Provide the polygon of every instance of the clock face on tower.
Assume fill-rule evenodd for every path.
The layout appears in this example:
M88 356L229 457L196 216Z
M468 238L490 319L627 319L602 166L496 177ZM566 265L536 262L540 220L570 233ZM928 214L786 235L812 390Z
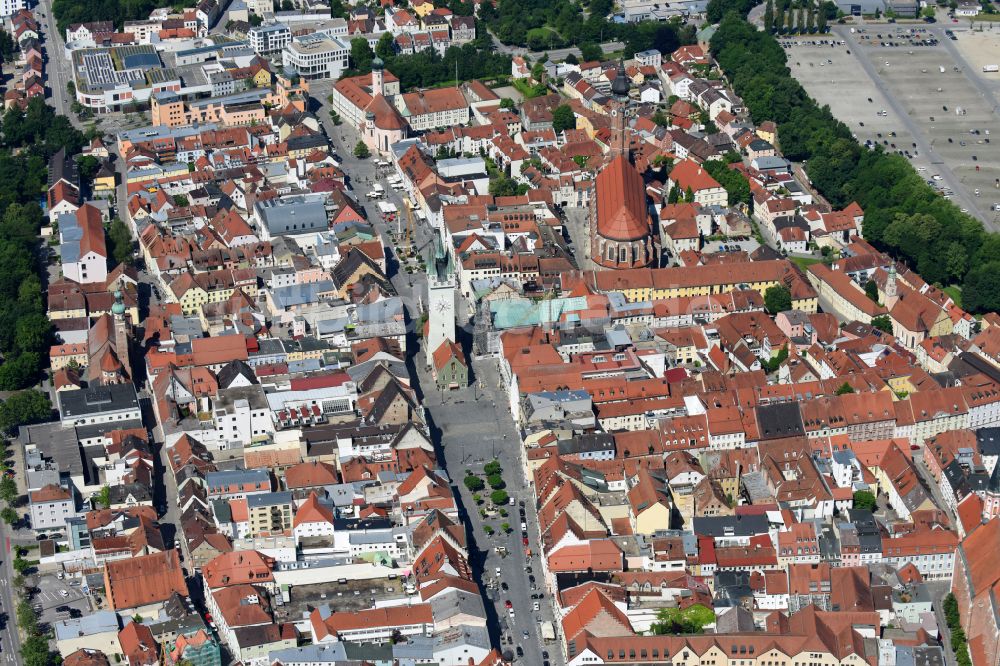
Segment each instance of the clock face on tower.
M436 308L438 312L442 313L446 312L449 308L448 303L442 300L436 304Z

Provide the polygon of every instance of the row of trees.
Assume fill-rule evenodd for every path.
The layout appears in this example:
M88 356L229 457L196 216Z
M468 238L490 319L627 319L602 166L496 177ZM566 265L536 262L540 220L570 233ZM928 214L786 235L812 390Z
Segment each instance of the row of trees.
M45 268L39 252L39 233L45 219L39 203L46 191L48 159L62 146L75 153L83 144L83 136L39 98L34 98L23 113L16 106L4 114L0 144L0 350L4 361L0 367L0 390L17 390L36 384L47 361L47 352L52 340L52 326L46 315L40 274Z
M63 32L71 24L98 21L113 21L116 27L121 27L126 20L146 19L152 10L161 7L170 6L175 3L170 0L53 0L52 10L57 22L58 29Z
M821 10L817 11L816 7L810 3L804 8L790 8L786 11L781 5L775 10L773 0L768 0L763 17L764 29L768 32L776 32L780 34L811 33L811 34L828 32L827 15Z
M354 38L351 42L351 58L352 70L347 74L360 74L370 72L373 59L377 55L384 61L386 69L392 72L399 80L402 91L419 87L428 88L454 82L457 74L458 80L489 79L510 74L510 56L494 53L487 37L459 46L450 46L442 56L432 49L409 55L396 54L393 48L393 36L387 33L382 36L373 52L365 38Z
M787 159L808 162L807 172L813 185L837 208L856 200L865 211L864 238L910 265L929 283L944 285L959 283L963 289L963 306L972 313L1000 309L1000 235L987 233L977 221L964 213L929 187L904 157L860 147L848 127L834 118L828 107L819 107L789 72L784 51L771 35L756 29L732 11L721 21L710 48L737 93L742 97L754 121L773 120L778 124L781 147Z
M680 46L694 42L694 28L678 20L665 23L647 22L636 24L619 24L607 19L613 8L613 0L591 0L587 3L580 4L567 0L503 0L497 4L485 3L480 5L479 19L504 43L526 47L539 51L575 45L580 48L585 60L595 60L604 56L597 45L602 41L619 40L625 42L625 56L630 57L636 52L652 48L668 54ZM588 13L584 17L584 5Z
M965 633L961 626L960 611L956 596L950 592L944 599L943 610L950 634L950 646L955 656L955 660L958 666L971 666L972 662L969 652Z
M730 168L728 164L718 160L709 160L703 165L707 173L713 178L726 190L728 197L728 206L734 206L740 204L750 205L752 197L748 180L741 171Z

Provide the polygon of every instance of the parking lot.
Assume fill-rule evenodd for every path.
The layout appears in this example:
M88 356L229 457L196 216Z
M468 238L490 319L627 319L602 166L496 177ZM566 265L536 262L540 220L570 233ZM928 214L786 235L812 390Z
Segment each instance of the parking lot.
M975 76L941 28L916 28L872 25L851 34L847 28L836 27L827 44L813 44L811 40L783 40L792 72L821 105L828 105L832 113L846 124L861 143L879 144L885 151L903 153L929 183L954 200L957 205L994 227L1000 216L992 204L1000 202L1000 191L995 186L999 173L1000 146L993 141L1000 131L992 102L970 76Z
M68 576L61 580L54 574L37 575L37 585L39 592L32 597L32 604L38 616L40 623L50 625L57 621L68 619L77 612L83 615L91 613L90 601L83 592L79 584L79 580Z

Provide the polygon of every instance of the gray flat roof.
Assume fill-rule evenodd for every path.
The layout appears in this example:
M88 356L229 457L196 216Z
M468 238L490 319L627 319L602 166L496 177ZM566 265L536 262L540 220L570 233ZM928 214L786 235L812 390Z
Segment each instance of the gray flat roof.
M300 194L282 197L256 203L256 211L270 233L274 236L289 234L295 235L315 232L328 229L328 219L325 208L323 195L310 195Z
M73 419L95 414L99 414L117 411L139 409L138 399L134 386L130 383L123 383L62 392L58 392L58 398L60 413L63 420Z

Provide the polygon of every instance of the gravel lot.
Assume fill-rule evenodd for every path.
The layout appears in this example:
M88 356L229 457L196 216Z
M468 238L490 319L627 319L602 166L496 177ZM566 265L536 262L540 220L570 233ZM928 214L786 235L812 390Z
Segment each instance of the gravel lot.
M792 72L820 104L828 104L832 112L849 126L860 142L873 141L888 151L909 151L912 163L928 181L941 172L945 179L934 184L945 191L951 186L965 189L954 198L957 205L969 209L989 225L1000 220L1000 212L992 210L993 203L1000 203L1000 192L993 186L1000 175L1000 126L991 101L969 77L976 75L973 62L956 61L948 47L971 38L966 32L957 41L929 46L916 45L903 31L910 28L868 26L863 34L839 35L848 39L845 46L816 45L793 42L786 48ZM920 35L943 37L943 25ZM890 40L902 45L893 47L879 45ZM978 45L979 50L1000 48L995 45ZM979 135L969 133L979 129Z
M965 60L978 72L982 72L982 67L989 64L1000 64L1000 24L994 23L982 23L986 28L985 32L962 31L959 35L959 39L955 44ZM1000 73L987 73L982 76L995 87L1000 89Z

